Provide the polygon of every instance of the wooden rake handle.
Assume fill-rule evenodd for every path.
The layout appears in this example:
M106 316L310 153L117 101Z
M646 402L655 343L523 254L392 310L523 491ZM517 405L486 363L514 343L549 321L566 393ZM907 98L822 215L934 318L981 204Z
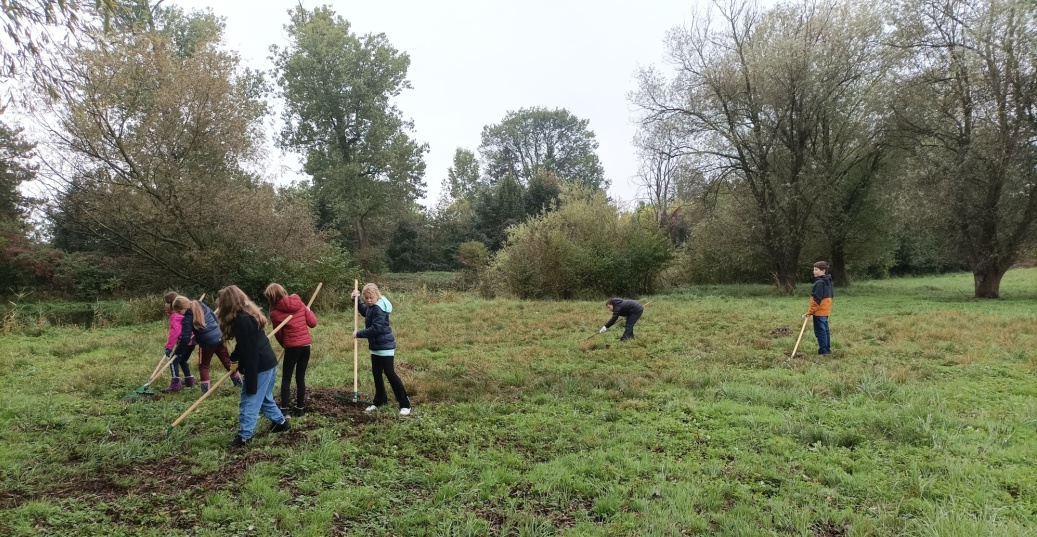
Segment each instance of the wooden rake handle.
M790 358L794 358L799 345L804 333L809 317L805 316L802 327L791 355L790 354Z
M233 363L229 371L225 374L214 384L210 388L207 392L201 395L198 400L194 403L179 417L169 426L169 430L176 426L204 401L210 395L215 392L219 385L222 383L235 372L237 371L237 364ZM269 337L275 334L293 317L290 314L287 318L268 334Z

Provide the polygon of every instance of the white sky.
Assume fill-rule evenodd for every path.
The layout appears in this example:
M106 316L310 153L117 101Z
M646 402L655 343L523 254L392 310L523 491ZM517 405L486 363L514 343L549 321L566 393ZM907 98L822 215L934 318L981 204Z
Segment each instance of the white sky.
M415 120L414 138L431 146L426 160L427 206L435 205L457 146L477 151L483 126L499 123L508 111L537 106L566 109L588 122L600 145L598 150L613 197L629 202L638 196L633 178L638 166L633 145L635 111L626 96L637 87L636 67L665 63L665 32L695 17L704 0L527 0L507 2L492 0L332 0L324 2L303 1L307 10L326 3L351 24L354 34L384 33L395 48L410 55L411 65L407 75L414 89L405 91L396 103L405 117ZM288 43L283 27L295 0L166 0L189 10L207 8L225 19L227 46L239 52L248 67L270 71L269 46ZM299 161L295 156L274 155L273 170L281 166L281 177L298 178Z

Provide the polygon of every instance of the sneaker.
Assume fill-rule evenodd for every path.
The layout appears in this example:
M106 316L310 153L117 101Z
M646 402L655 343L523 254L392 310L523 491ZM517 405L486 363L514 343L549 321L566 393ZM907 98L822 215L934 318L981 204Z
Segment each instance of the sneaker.
M291 410L291 415L294 417L300 417L304 416L305 412L305 407L293 407Z
M409 408L401 408L400 412L399 412L401 416L406 416L410 415L411 409Z
M273 433L281 433L290 430L291 426L287 419L285 419L280 423L274 424L270 431Z
M250 441L246 439L243 439L240 435L236 435L234 439L229 442L229 446L233 448L238 448L245 447Z
M365 408L365 412L370 412L376 410L377 410L378 407L374 405L368 406L370 407Z

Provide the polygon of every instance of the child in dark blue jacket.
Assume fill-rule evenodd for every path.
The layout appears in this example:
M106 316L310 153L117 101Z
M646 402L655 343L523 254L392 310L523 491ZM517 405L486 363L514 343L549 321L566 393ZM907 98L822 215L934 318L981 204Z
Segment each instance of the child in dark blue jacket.
M396 344L389 321L389 315L392 311L392 305L381 293L376 284L368 283L363 288L361 293L354 291L352 295L355 298L360 296L361 300L358 304L359 313L365 317L365 329L354 332L354 338L368 338L375 388L374 403L365 410L372 411L387 403L387 396L382 377L383 372L388 380L401 409L399 414L406 416L410 414L410 400L401 380L394 370L394 357Z
M637 300L628 300L620 298L609 298L605 304L607 309L613 314L609 321L598 332L603 333L614 324L621 316L626 318L625 329L621 341L634 339L634 326L641 316L643 312L643 307Z
M194 301L181 296L175 299L173 303L173 310L183 315L181 332L179 338L178 349L188 349L193 335L194 342L199 348L199 366L200 386L202 393L207 392L210 385L209 365L213 354L216 354L221 362L227 370L231 371L231 360L216 317L212 310L206 305L200 301ZM235 386L241 387L241 377L236 371L232 376L232 380Z

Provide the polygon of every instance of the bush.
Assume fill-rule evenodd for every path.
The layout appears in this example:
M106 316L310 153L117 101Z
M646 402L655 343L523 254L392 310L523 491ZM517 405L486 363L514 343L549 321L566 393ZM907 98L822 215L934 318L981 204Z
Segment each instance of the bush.
M569 298L582 294L633 295L652 292L656 277L672 257L672 245L654 222L641 220L634 215L625 215L607 201L604 193L570 188L562 196L558 209L541 215L509 229L506 245L498 254L493 267L503 280L508 290L522 298L544 297Z
M249 261L241 264L241 269L232 282L237 285L249 296L258 301L263 300L263 292L268 284L275 282L280 283L290 293L298 293L304 300L308 300L306 293L312 292L320 282L327 288L348 288L351 293L353 286L353 280L360 278L360 270L344 251L332 246L326 246L316 258L303 261L277 257L266 257L257 252L251 252Z

